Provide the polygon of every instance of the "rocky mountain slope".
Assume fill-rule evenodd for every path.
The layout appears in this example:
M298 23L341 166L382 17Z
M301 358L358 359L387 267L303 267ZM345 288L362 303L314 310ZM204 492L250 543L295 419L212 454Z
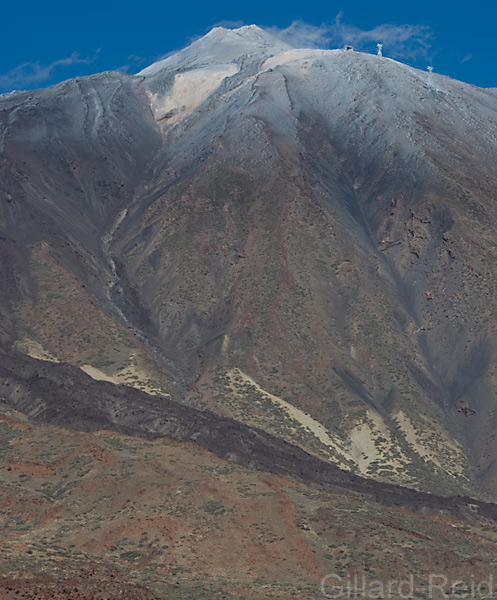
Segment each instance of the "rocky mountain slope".
M295 50L254 26L233 30L218 28L184 50L134 75L107 73L68 81L46 90L0 96L0 278L0 339L9 364L21 352L38 360L32 378L47 370L46 361L73 364L97 379L123 384L263 430L320 460L375 479L439 494L483 495L494 499L497 491L494 345L496 324L496 186L497 100L495 93L419 71L385 58L350 51ZM18 408L31 398L13 371L2 375L5 401ZM54 392L33 382L34 395L47 407Z
M458 517L416 513L399 506L386 507L352 491L315 489L294 480L229 463L194 444L178 442L169 437L147 440L106 430L87 433L33 423L20 413L2 408L0 412L1 445L0 450L0 526L2 533L0 544L0 596L6 598L93 600L128 598L132 600L175 599L236 600L283 598L313 599L336 594L335 586L358 581L358 593L377 582L393 586L392 597L398 597L398 582L414 577L412 587L419 596L428 590L430 573L440 574L435 581L449 593L452 585L466 575L465 584L489 583L497 571L495 522L470 514ZM489 589L480 586L479 591L487 595Z

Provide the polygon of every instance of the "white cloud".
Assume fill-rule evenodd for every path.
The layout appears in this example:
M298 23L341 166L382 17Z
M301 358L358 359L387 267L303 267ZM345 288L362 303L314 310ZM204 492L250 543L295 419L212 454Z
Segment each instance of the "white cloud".
M308 47L315 48L321 48L330 46L330 27L326 25L317 26L306 23L302 21L293 21L290 26L284 29L280 29L276 27L265 27L264 29L274 36L294 47L299 48L304 48Z
M146 59L138 55L132 54L128 56L128 63L124 64L120 66L114 70L119 71L126 73L133 73L141 69L146 61Z
M229 29L239 28L244 26L245 24L243 21L239 20L222 20L218 22L217 22L212 25L210 29L213 27L221 27Z
M77 52L73 52L69 57L57 60L47 65L42 65L37 62L27 62L19 65L10 71L0 76L0 88L9 90L18 87L29 87L47 81L52 75L55 70L61 67L68 67L78 64L88 64L94 61L95 57L91 59L82 59Z
M434 36L430 27L423 25L398 25L389 23L379 25L368 31L342 21L342 13L339 12L333 24L323 24L319 26L311 25L302 21L295 21L288 27L284 29L274 27L266 29L271 33L294 47L309 47L318 48L341 47L345 44L349 44L359 49L375 49L378 42L384 44L384 55L400 59L416 59L428 56Z

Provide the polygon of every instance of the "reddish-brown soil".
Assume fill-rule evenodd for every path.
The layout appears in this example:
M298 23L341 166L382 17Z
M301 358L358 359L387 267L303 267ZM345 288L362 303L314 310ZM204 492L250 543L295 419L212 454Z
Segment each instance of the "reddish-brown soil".
M19 413L0 414L2 433L0 496L0 541L1 598L98 600L127 598L131 600L161 598L195 599L284 598L315 599L320 594L319 583L326 574L357 575L383 579L408 577L413 572L420 585L434 569L454 581L464 569L482 579L497 571L497 528L488 522L416 514L402 508L386 508L353 493L326 492L312 489L290 479L248 469L224 461L192 443L182 443L165 438L147 441L107 431L90 434L30 423Z

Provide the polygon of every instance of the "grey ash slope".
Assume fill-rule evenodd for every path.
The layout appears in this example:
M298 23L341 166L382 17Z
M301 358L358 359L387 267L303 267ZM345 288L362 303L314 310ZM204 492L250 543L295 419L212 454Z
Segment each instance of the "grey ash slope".
M48 90L8 96L1 100L3 270L9 283L2 298L4 344L45 350L52 358L94 368L121 382L137 384L129 368L149 373L147 381L180 400L262 428L327 460L369 476L442 493L475 490L495 495L497 488L495 425L496 382L493 368L497 319L495 258L497 101L494 92L422 72L388 59L354 52L291 49L254 26L232 31L217 28L188 48L132 76L111 73L70 81ZM87 323L104 321L110 337L92 338L81 351L68 346L66 331L80 331L65 306L90 306ZM29 315L29 305L48 318L44 329Z

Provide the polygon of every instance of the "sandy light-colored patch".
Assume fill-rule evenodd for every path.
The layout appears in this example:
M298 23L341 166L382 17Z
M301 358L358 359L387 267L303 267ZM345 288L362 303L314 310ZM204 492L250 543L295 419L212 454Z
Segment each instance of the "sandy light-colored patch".
M36 340L25 338L25 339L16 341L14 345L15 349L33 358L46 361L55 362L60 362L60 359L54 354L47 349L40 343Z
M135 388L145 392L151 395L166 397L171 395L164 391L163 388L153 382L150 377L150 374L140 368L139 361L139 357L136 353L132 353L128 360L128 364L117 371L113 370L112 372L108 373L90 364L83 364L80 368L91 377L96 380L109 382L120 385L120 384Z
M101 381L106 381L118 384L122 383L117 377L108 375L99 369L90 365L82 365L80 368L91 377L96 380Z
M339 461L340 466L347 468L345 461L349 460L353 457L346 449L341 441L336 439L332 439L329 433L325 427L307 413L278 397L270 393L257 384L253 379L238 368L232 368L228 374L233 383L236 377L240 378L246 383L252 386L261 394L266 398L279 407L292 419L300 424L304 430L309 431L324 445L332 449L344 462Z
M432 433L427 437L422 435L414 426L411 420L403 411L399 411L395 419L406 440L418 455L427 460L432 462L442 469L447 470L447 462L443 453L437 444L433 445L434 437ZM444 448L450 448L453 452L453 456L450 462L450 468L455 476L464 474L464 463L463 454L461 448L454 440L444 436L443 443ZM461 460L452 460L456 455L461 455ZM432 445L428 445L431 440Z
M352 430L349 435L350 443L350 451L362 475L372 476L371 468L375 465L384 469L396 471L399 476L411 460L399 446L398 440L393 438L390 429L383 419L381 415L371 409L367 409L366 415Z
M384 457L377 447L375 442L384 431L383 422L379 423L376 415L372 411L368 411L368 415L369 419L361 422L350 432L350 452L359 469L362 474L366 474L368 470L369 465L375 461L379 460L383 461Z

